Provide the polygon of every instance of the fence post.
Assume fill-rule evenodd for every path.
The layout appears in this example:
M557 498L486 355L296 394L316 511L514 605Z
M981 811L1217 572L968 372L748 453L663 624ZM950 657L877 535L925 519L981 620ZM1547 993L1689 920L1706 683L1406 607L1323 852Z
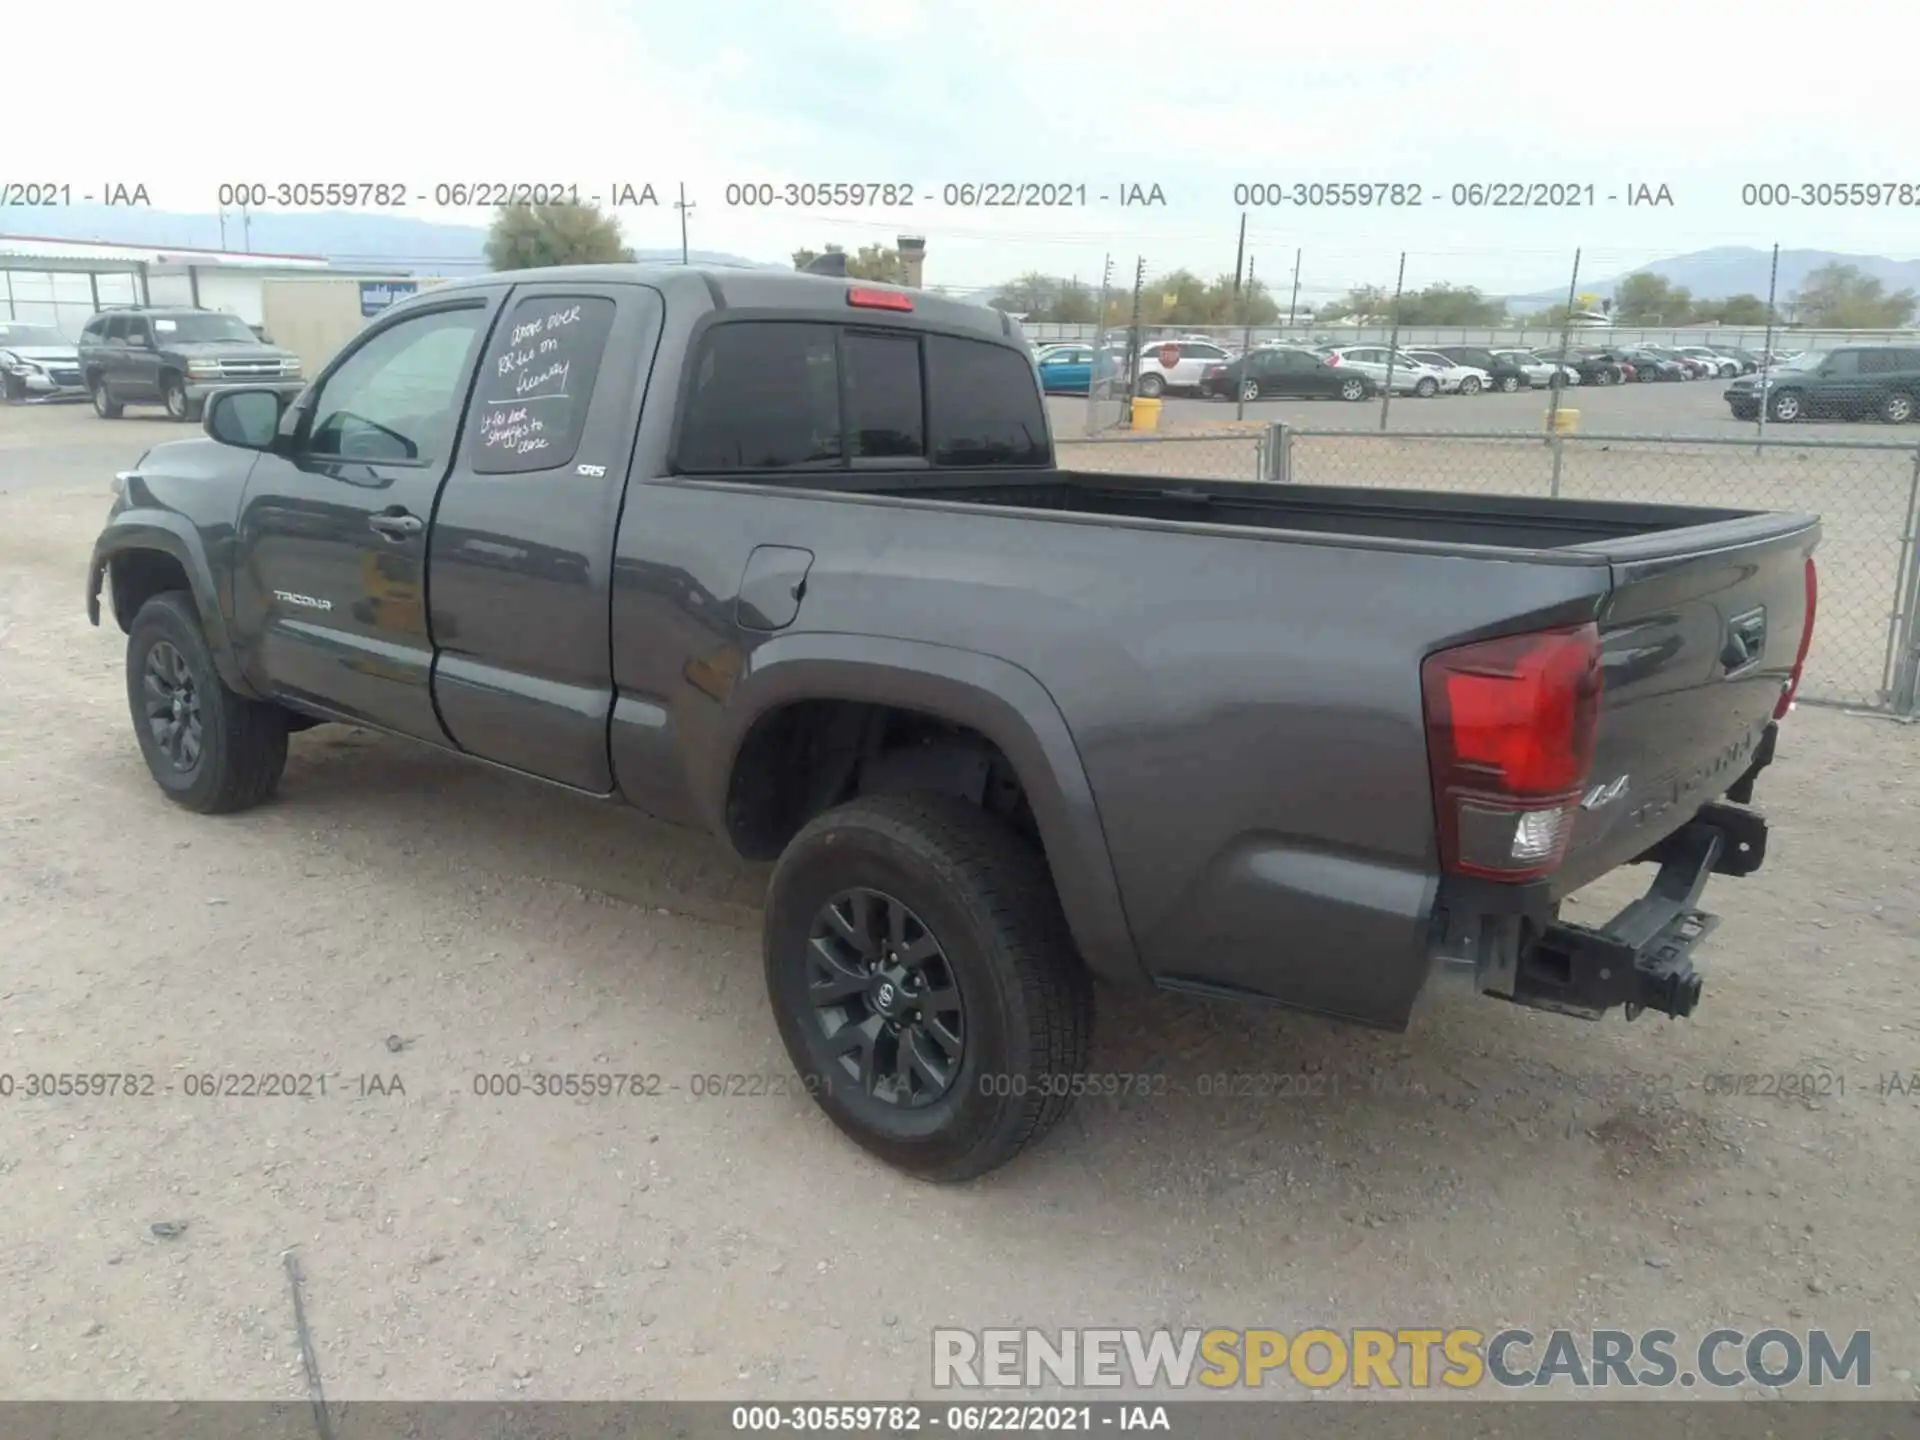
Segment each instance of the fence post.
M1550 497L1559 498L1561 484L1564 436L1557 432L1549 435L1549 443L1552 454L1552 466L1550 484Z
M1264 479L1273 483L1291 483L1291 428L1286 422L1270 422L1265 434L1263 447Z
M1891 623L1896 652L1891 707L1894 714L1911 719L1920 713L1920 447L1916 447L1908 507L1902 536L1903 560Z

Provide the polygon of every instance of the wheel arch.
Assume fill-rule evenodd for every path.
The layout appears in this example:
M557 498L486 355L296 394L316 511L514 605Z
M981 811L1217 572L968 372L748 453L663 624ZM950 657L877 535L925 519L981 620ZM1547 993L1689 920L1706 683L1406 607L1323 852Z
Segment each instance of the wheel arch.
M779 637L760 646L731 692L693 777L696 800L713 831L740 849L729 811L736 777L756 735L798 706L839 704L910 713L979 737L1005 758L1024 793L1057 892L1081 956L1092 971L1115 984L1147 984L1128 922L1098 808L1073 738L1053 698L1030 672L996 657L932 643L855 635L806 633ZM959 763L950 752L920 761L923 766ZM937 775L929 769L926 788L943 788Z
M217 586L199 534L184 517L162 511L129 511L113 518L96 542L89 567L86 602L89 622L100 625L102 581L111 575L114 618L123 633L129 631L140 606L155 594L172 589L183 589L190 595L222 680L236 693L251 698L262 698L246 681L235 654Z

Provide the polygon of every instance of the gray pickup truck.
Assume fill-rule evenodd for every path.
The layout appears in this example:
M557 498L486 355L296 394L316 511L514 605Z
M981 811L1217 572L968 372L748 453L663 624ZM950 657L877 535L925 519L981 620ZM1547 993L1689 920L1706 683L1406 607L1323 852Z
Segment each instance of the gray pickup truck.
M244 387L211 396L201 437L156 446L122 476L87 577L90 619L109 576L134 727L152 777L190 810L236 812L273 794L294 732L325 721L363 725L710 831L748 860L772 861L763 960L773 1013L793 1062L834 1123L891 1164L929 1179L960 1180L1006 1162L1102 1081L1086 1072L1094 981L1284 1004L1372 1026L1404 1028L1430 979L1454 974L1489 996L1575 1016L1692 1012L1702 987L1691 956L1715 921L1697 907L1707 879L1760 866L1768 827L1748 804L1799 681L1813 624L1818 518L1804 514L1078 473L1057 468L1034 366L1013 322L991 310L855 280L763 271L604 266L498 274L445 284L378 317L296 398ZM1653 867L1646 897L1594 929L1559 918L1566 895L1636 861Z

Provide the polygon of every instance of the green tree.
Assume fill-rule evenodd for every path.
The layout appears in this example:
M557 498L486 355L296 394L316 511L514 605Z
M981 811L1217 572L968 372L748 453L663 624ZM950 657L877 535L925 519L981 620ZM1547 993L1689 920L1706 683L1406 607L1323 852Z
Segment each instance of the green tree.
M1616 288L1612 315L1616 323L1632 325L1680 325L1694 318L1695 302L1686 288L1673 285L1663 277L1649 273L1637 273L1624 278Z
M1795 318L1802 324L1816 328L1845 329L1891 329L1905 326L1913 317L1920 302L1911 288L1888 294L1881 280L1864 274L1857 266L1836 262L1819 268L1809 275L1795 297Z
M1715 321L1724 325L1749 327L1766 325L1769 320L1768 308L1764 300L1752 294L1740 294L1721 300L1700 303L1696 307L1693 319Z
M1491 326L1500 324L1506 319L1506 307L1503 301L1488 298L1475 287L1457 287L1442 281L1401 297L1397 319L1403 324L1433 326ZM1393 308L1389 302L1386 307L1390 312Z
M908 271L897 250L877 244L865 245L847 258L847 272L850 277L888 284L905 285ZM792 256L796 269L802 269L825 253L846 253L840 245L829 243L822 252L804 248L796 250Z
M633 261L633 252L625 245L617 220L591 205L543 205L519 204L498 207L483 249L490 269L501 271L575 264Z

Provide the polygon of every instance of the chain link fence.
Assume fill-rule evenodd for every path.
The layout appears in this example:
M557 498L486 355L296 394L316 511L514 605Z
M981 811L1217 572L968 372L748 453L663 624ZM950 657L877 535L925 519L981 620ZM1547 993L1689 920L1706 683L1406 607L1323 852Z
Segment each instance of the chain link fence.
M1059 461L1064 468L1122 473L1535 496L1810 512L1822 517L1819 618L1800 696L1810 702L1880 709L1904 716L1920 715L1920 446L1911 443L1712 439L1619 435L1316 431L1273 425L1232 434L1120 437L1059 443Z

